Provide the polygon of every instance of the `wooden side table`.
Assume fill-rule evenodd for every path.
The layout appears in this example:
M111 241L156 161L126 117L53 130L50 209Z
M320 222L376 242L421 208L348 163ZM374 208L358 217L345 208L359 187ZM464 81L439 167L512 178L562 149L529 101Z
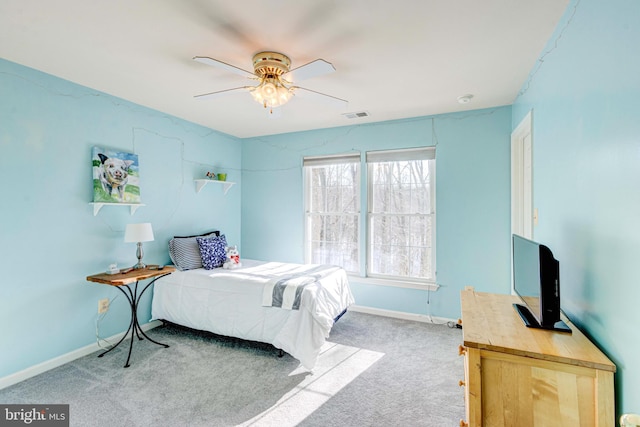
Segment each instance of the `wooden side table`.
M170 346L160 343L148 337L141 328L138 320L137 311L138 305L143 294L156 280L175 271L175 267L166 266L161 269L135 269L126 273L110 274L103 273L87 276L86 281L114 286L124 294L130 304L131 310L131 321L127 330L121 339L115 345L98 355L100 358L117 347L128 335L131 330L131 341L125 368L130 366L130 360L134 339L134 335L138 337L138 340L143 340L143 337L152 342L165 348ZM138 295L138 282L146 279L153 279L142 290ZM132 289L131 284L135 284Z

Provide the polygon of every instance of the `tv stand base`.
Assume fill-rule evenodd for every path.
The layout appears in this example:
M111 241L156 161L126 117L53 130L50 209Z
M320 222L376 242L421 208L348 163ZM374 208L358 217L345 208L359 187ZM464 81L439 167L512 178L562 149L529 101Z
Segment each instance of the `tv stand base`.
M571 333L572 332L570 328L566 323L561 320L555 323L551 326L544 326L538 323L529 310L526 306L519 304L514 303L513 306L516 311L519 315L526 326L532 328L551 330L561 332Z

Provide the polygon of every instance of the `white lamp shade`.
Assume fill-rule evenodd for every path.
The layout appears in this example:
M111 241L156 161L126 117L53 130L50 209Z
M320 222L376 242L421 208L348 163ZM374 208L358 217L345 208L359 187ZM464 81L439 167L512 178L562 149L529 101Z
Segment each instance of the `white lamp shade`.
M142 242L153 241L154 237L152 227L150 223L141 223L137 224L128 224L126 227L124 241L127 242Z

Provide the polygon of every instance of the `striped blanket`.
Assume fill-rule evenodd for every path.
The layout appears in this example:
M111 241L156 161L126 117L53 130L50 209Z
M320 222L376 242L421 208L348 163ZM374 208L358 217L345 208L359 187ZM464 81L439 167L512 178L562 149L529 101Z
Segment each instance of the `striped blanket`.
M306 265L301 267L298 271L276 278L271 279L264 287L262 306L269 306L292 310L298 310L300 307L302 293L307 286L317 283L321 279L334 272L340 268L336 266L326 265Z

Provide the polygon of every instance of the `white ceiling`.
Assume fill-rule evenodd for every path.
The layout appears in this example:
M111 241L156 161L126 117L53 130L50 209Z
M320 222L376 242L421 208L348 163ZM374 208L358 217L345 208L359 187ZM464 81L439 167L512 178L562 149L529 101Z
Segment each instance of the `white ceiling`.
M241 138L413 117L512 104L569 2L566 0L160 0L0 0L0 57ZM192 96L254 83L239 76L192 60L193 56L208 56L250 71L253 54L263 50L279 51L291 57L292 69L318 58L331 62L338 71L301 82L300 86L349 100L347 111L337 111L322 103L296 97L282 108L282 116L274 119L244 91L218 99L196 100ZM368 110L369 118L348 120L339 113ZM471 102L462 106L457 101L458 95L474 94Z

